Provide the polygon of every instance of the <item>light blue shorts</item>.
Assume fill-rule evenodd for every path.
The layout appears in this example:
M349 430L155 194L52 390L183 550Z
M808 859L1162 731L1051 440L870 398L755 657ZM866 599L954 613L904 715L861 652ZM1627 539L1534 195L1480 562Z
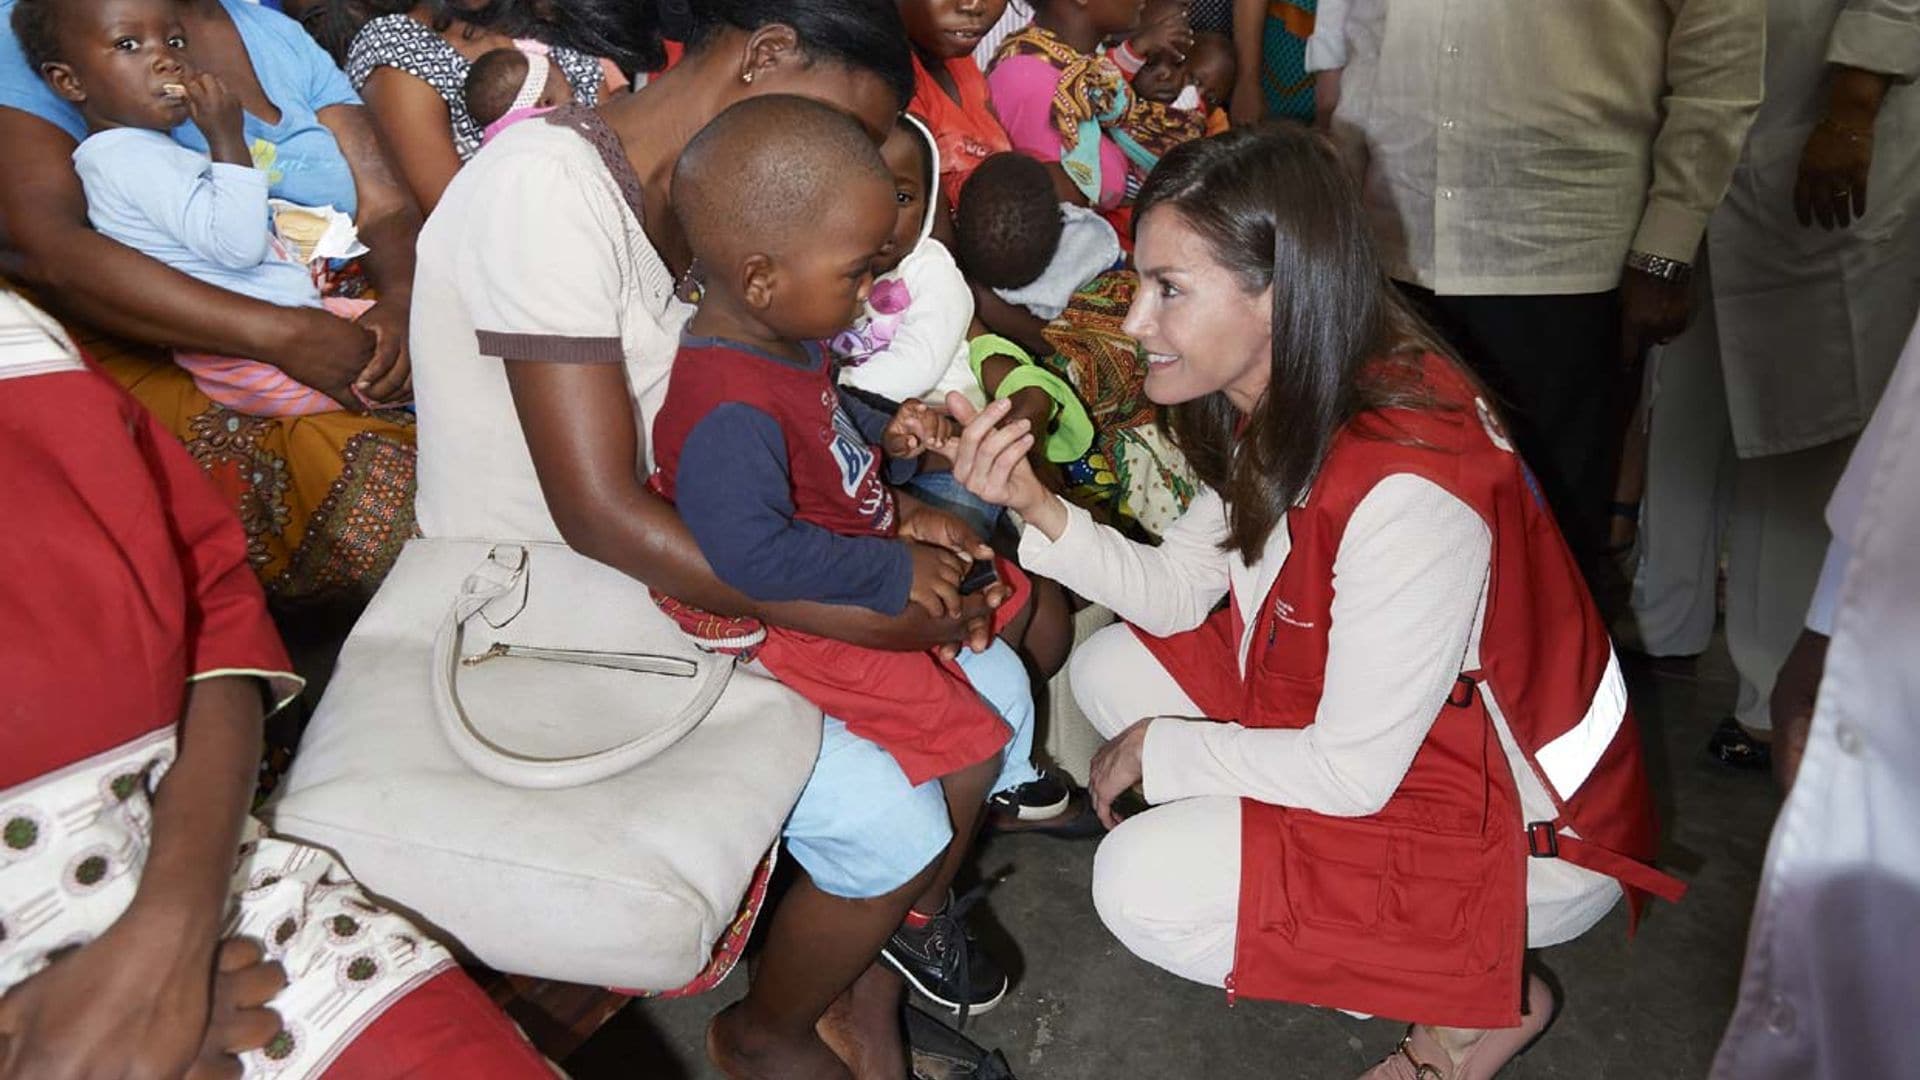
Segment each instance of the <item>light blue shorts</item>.
M790 851L820 889L837 897L866 898L888 894L912 879L944 852L953 836L943 790L937 778L913 787L891 755L879 746L848 731L839 719L826 717L822 745L815 768L786 825L785 836ZM1029 674L1013 649L997 639L985 653L962 652L959 662L976 691L1007 721L1011 731L1000 774L991 790L1004 791L1039 777L1031 762L1034 714Z

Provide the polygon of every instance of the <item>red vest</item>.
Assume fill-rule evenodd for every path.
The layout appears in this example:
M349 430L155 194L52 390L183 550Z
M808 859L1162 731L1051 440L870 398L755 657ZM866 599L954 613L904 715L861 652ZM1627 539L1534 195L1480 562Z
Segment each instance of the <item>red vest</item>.
M1345 819L1243 799L1243 868L1235 968L1227 990L1448 1026L1509 1027L1520 1022L1528 857L1560 857L1621 879L1636 917L1648 891L1675 899L1685 887L1649 867L1657 832L1636 729L1607 632L1541 495L1483 400L1450 364L1430 356L1424 362L1427 387L1455 410L1395 410L1358 418L1336 437L1304 503L1287 513L1291 549L1257 619L1243 675L1236 661L1243 625L1232 603L1194 632L1146 642L1206 715L1252 727L1303 728L1315 721L1327 656L1335 555L1353 509L1382 480L1397 473L1423 476L1475 509L1491 531L1493 555L1478 669L1463 672L1400 785L1380 813ZM1557 820L1528 823L1492 715L1501 715L1559 809Z
M722 404L738 402L757 408L777 421L785 439L795 518L844 536L868 534L891 537L897 530L896 503L883 481L883 459L839 407L832 366L823 359L812 370L724 342L690 338L683 341L672 368L666 400L652 424L651 449L656 469L650 483L669 501L675 498L679 454L692 428Z

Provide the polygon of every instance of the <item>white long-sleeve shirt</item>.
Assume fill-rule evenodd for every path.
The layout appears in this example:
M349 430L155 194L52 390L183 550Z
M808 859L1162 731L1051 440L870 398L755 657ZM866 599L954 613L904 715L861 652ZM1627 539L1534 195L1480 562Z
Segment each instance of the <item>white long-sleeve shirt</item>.
M1709 215L1725 193L1763 89L1765 0L1586 0L1545 4L1530 0L1349 0L1324 6L1309 64L1328 67L1345 60L1333 133L1364 172L1364 198L1394 276L1444 294L1566 294L1604 291L1616 286L1628 248L1692 263Z
M1713 1080L1847 1080L1914 1075L1910 1030L1920 1002L1920 970L1913 961L1920 938L1920 786L1913 781L1920 764L1920 566L1920 324L1914 324L1889 387L1856 449L1827 510L1839 555L1808 620L1831 637L1799 773L1774 826L1759 887L1738 1001L1710 1075Z
M1323 690L1312 724L1298 729L1255 728L1203 719L1158 718L1150 725L1143 751L1143 788L1151 803L1210 795L1235 796L1337 816L1364 816L1377 812L1397 790L1460 673L1477 667L1492 549L1491 532L1474 509L1426 478L1404 473L1384 479L1356 505L1336 554ZM1226 531L1226 509L1218 494L1204 490L1155 548L1133 542L1069 505L1069 525L1054 542L1029 523L1020 542L1021 565L1060 582L1149 633L1162 637L1198 627L1229 590L1245 624L1237 658L1243 672L1258 613L1291 550L1285 522L1275 529L1259 559L1250 564L1218 546ZM1535 947L1566 940L1588 929L1620 896L1612 879L1558 860L1529 859L1529 941ZM1501 738L1529 820L1554 817L1553 805L1507 732Z

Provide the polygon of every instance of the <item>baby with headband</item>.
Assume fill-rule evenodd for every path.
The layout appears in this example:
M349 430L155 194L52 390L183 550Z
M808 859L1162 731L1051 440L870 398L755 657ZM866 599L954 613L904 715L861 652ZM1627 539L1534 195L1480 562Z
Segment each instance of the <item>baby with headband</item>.
M517 44L513 47L503 47L484 54L471 65L462 90L469 114L483 129L483 144L514 123L543 113L574 100L572 88L563 72L554 66L543 51Z

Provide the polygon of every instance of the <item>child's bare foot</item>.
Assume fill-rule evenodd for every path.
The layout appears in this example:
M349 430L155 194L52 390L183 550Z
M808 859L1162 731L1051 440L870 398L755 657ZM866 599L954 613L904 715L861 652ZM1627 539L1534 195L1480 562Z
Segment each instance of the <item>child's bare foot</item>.
M752 1024L739 1002L721 1011L710 1024L707 1034L707 1048L710 1059L730 1080L851 1080L852 1075L838 1057L812 1031L798 1037L781 1036Z
M848 1067L857 1080L906 1080L909 1072L908 1056L901 1029L901 1007L904 995L904 980L891 969L876 963L830 1006L816 1026L817 1034Z

